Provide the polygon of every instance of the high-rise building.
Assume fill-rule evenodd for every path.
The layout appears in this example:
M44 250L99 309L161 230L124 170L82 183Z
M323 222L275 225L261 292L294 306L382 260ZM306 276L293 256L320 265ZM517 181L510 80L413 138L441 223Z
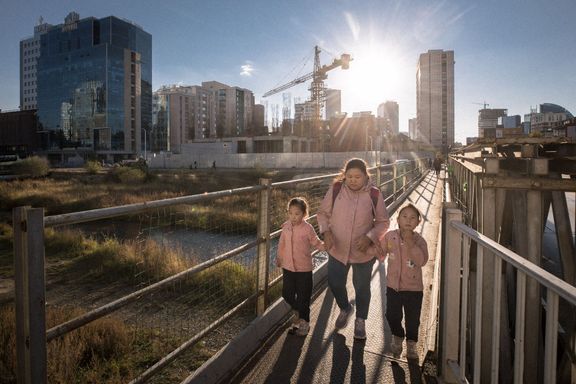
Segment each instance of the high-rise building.
M479 110L478 121L478 137L483 138L496 138L496 128L498 127L498 123L499 119L507 115L507 109L496 109L484 108Z
M25 110L36 109L37 105L37 65L40 54L40 38L52 25L45 23L41 17L34 29L34 36L20 41L20 109Z
M252 125L254 101L254 96L252 91L238 87L230 86L214 81L202 82L202 87L210 92L209 110L208 110L211 126L207 137L227 137L244 136Z
M453 145L454 139L454 51L430 50L420 55L416 75L417 99L417 139L428 143L444 153L448 152L448 147Z
M47 138L47 150L71 147L81 150L94 151L101 157L114 161L135 156L145 151L143 145L151 127L152 116L152 36L135 24L113 16L98 19L91 17L81 19L77 13L72 12L65 19L65 23L54 26L41 23L37 26L40 43L36 66L36 85L38 117L41 130ZM21 42L23 49L32 41L28 39ZM28 74L24 68L21 78Z
M166 150L176 152L180 152L182 144L209 139L243 136L254 134L254 98L252 92L248 90L230 86L214 81L203 82L201 86L165 86L154 92L153 119L153 143L159 143L153 150Z
M409 134L410 139L415 140L417 139L417 120L416 118L412 118L408 120Z
M572 113L562 106L550 103L544 103L539 105L539 112L533 111L531 112L528 120L530 124L530 128L529 129L530 133L538 133L544 136L552 136L554 133L554 128L561 126L563 121L573 118Z
M165 150L169 151L180 152L182 144L187 143L210 136L209 106L210 92L199 86L165 86L154 92L153 101L153 120L151 144L151 150L156 151Z
M341 90L335 89L326 89L325 91L326 109L325 114L326 112L326 121L341 114Z
M377 117L382 118L388 121L389 132L382 132L385 133L399 134L399 106L397 102L393 101L387 101L379 105L377 109Z

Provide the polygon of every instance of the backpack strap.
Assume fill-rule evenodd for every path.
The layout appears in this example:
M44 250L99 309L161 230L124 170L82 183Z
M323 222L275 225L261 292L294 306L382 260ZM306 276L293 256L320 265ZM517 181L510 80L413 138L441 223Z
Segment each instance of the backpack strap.
M333 184L332 207L333 209L334 205L334 204L337 197L341 189L343 183L342 181L338 181Z
M372 186L370 189L369 193L372 200L372 211L375 218L376 215L376 208L378 201L379 196L382 192L376 187ZM342 181L338 181L333 184L332 205L332 209L334 206L334 204L337 197L342 187L343 183Z

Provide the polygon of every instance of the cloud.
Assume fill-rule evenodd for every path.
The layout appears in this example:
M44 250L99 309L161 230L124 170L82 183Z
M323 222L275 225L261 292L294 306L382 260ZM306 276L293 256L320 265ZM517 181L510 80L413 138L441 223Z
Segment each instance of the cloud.
M253 73L254 69L252 62L248 61L246 61L245 64L241 65L241 70L240 75L243 76L248 77L252 76L252 71Z

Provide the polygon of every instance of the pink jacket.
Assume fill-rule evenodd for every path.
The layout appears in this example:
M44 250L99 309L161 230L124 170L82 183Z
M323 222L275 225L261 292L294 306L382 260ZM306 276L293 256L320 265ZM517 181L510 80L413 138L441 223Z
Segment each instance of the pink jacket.
M354 245L354 240L366 234L375 244L384 235L389 226L389 218L382 195L379 194L377 205L374 210L370 191L372 185L370 182L359 191L352 191L344 183L332 206L333 185L329 188L320 206L317 216L320 234L329 230L333 233L334 244L328 251L330 255L345 265L349 263L362 263L370 261L375 255L359 251Z
M294 227L290 221L286 221L282 226L282 230L279 241L277 258L276 262L277 266L293 272L308 272L313 270L311 252L311 245L317 248L323 243L318 237L312 225L305 221Z
M423 291L422 267L427 263L429 257L428 252L427 243L425 239L417 233L414 233L414 245L409 248L404 244L400 236L400 231L397 229L386 233L384 237L380 242L380 254L378 258L383 262L388 256L387 279L387 286L397 291Z

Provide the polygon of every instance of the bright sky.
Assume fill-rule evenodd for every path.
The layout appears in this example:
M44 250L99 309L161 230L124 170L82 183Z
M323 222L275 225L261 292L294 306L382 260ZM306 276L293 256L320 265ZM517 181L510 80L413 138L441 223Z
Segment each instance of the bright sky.
M350 53L353 59L348 70L335 69L328 73L327 87L342 90L342 108L343 112L376 111L378 104L391 99L399 103L400 131L408 131L408 120L416 115L415 71L419 55L431 49L453 50L455 54L455 141L465 142L466 137L477 135L477 115L482 103L487 102L490 108L508 108L508 115L523 115L539 104L547 102L558 104L576 114L576 32L574 28L575 0L369 0L301 0L285 1L263 0L182 0L178 1L124 0L77 1L63 0L0 0L0 109L16 109L19 104L19 40L32 36L39 16L52 25L63 23L65 16L73 10L82 18L92 16L100 18L112 15L133 21L153 36L153 90L168 84L200 85L202 81L213 80L253 90L257 104L266 91L312 71L314 46L322 47L321 64L328 64L342 53ZM309 97L308 82L284 91L304 100ZM280 95L268 98L269 103L283 104Z

